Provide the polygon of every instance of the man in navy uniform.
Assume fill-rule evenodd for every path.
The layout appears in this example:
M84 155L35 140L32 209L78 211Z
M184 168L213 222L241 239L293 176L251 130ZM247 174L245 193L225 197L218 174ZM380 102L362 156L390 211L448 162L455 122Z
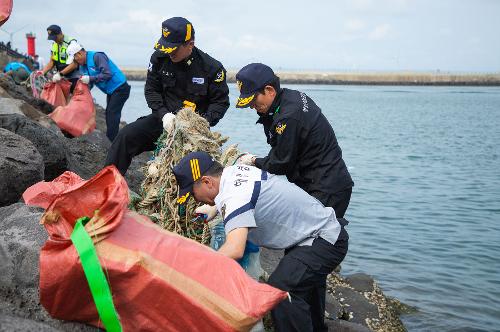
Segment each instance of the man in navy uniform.
M155 143L165 128L170 127L177 112L183 108L189 108L205 118L211 126L215 126L224 115L229 106L229 91L226 81L226 71L220 62L195 47L195 29L187 19L180 17L174 17L162 22L162 36L155 45L155 51L151 57L145 87L145 95L148 106L152 109L152 114L138 119L122 129L113 143L108 153L106 165L114 164L122 174L125 174L131 162L133 157L145 151L151 151L155 149Z
M249 107L255 109L259 116L258 123L262 123L268 144L272 145L268 156L261 158L248 154L241 157L240 162L260 168L274 174L286 175L288 179L322 202L326 206L334 207L337 217L343 217L348 206L354 184L342 156L342 151L338 143L332 127L318 106L305 93L280 87L279 79L270 67L260 63L252 63L242 68L236 75L237 85L241 92L235 107L240 108Z

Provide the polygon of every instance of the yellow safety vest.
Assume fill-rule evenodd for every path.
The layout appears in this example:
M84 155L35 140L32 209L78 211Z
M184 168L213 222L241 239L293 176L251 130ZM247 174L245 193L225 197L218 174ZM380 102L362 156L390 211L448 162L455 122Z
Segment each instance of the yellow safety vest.
M74 39L65 35L62 43L60 44L54 42L52 46L51 55L52 60L54 61L56 66L59 71L66 67L67 56L67 52L66 51L68 46L72 41L76 41L76 39Z

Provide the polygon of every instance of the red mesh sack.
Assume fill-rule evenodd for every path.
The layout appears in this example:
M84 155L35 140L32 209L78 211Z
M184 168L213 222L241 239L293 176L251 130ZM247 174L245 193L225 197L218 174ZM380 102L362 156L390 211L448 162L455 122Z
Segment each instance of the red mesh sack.
M70 238L76 220L84 215L92 218L84 227L92 240L100 262L109 283L115 308L124 331L248 331L268 311L287 296L285 292L254 280L247 275L237 262L199 243L162 229L147 218L127 209L129 199L127 183L114 166L108 166L88 181L80 181L75 174L67 172L52 182L41 182L28 189L29 197L24 194L25 202L47 207L41 221L50 236L40 252L40 301L52 317L60 319L84 322L98 327L102 327L78 254Z
M79 81L78 81L73 92L73 95L68 105L58 107L51 113L49 115L61 129L69 133L73 136L76 137L92 132L96 127L95 116L95 109L93 99L89 89L87 85Z
M72 83L66 80L62 80L58 82L48 82L45 84L40 97L45 100L49 103L56 107L61 106L65 106L67 103L67 98L69 95L69 91Z
M9 18L11 14L13 5L13 0L1 0L0 3L0 26L2 26Z

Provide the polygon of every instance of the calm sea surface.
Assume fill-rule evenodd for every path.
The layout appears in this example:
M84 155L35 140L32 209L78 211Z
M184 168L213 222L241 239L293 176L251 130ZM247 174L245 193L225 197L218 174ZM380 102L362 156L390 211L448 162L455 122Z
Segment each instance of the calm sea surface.
M350 206L346 215L349 220L350 250L342 266L344 274L362 272L373 275L387 294L419 309L417 314L404 316L403 320L409 331L500 331L500 88L470 87L416 87L296 85L289 88L304 91L319 105L333 126L355 184ZM236 86L230 85L231 106L224 119L213 129L231 137L230 143L239 143L241 150L264 156L268 149L261 126L255 124L257 117L253 110L236 110L233 105L237 95ZM149 113L143 94L144 82L131 82L132 91L123 111L122 120L132 122L138 117ZM95 96L100 105L105 105L105 97L94 89Z

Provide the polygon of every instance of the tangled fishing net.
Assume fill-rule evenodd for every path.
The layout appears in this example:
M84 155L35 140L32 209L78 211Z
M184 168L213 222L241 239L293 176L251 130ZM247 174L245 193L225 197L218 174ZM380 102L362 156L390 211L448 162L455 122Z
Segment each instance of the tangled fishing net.
M132 201L132 207L138 212L149 217L165 229L204 244L210 244L210 227L219 222L216 217L212 223L195 222L191 221L196 217L194 211L198 204L192 199L187 200L185 204L185 213L179 213L179 206L177 202L178 194L178 187L172 169L186 154L195 151L205 151L223 165L232 165L240 155L236 145L229 146L224 152L221 147L229 139L217 132L211 131L208 122L189 108L184 108L178 112L175 118L174 127L169 131L164 131L157 141L157 148L154 154L154 159L150 161L144 169L145 173L145 179L142 184L140 197Z
M40 98L44 85L47 83L47 79L45 77L42 73L38 71L33 71L30 75L27 81L28 81L26 86L31 87L33 96L36 98Z

